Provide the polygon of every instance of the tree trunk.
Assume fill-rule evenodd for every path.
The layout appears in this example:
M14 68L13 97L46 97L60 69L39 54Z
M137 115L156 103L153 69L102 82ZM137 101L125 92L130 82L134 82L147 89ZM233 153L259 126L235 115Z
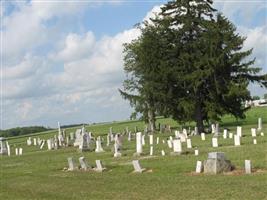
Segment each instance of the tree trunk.
M196 107L195 118L198 130L198 132L200 135L203 131L204 132L203 116L202 114L201 107L201 103L197 103Z
M152 132L154 132L156 128L155 121L155 114L154 110L150 107L148 111L148 120L149 124L148 122L149 128L151 131Z

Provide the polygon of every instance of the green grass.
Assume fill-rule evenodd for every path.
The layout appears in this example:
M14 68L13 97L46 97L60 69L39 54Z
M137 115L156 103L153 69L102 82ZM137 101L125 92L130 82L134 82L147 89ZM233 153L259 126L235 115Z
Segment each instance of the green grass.
M192 147L198 147L200 155L194 157L194 149L186 149L186 144L182 144L187 153L180 156L169 156L171 150L164 144L154 145L154 156L150 158L149 153L148 137L146 137L145 155L139 158L141 166L152 171L141 174L132 174L133 168L131 164L135 150L135 141L128 142L126 137L123 141L122 158L113 158L110 148L103 145L105 152L98 154L94 152L79 153L76 148L72 147L50 151L46 150L47 146L42 150L35 146L26 146L26 140L28 136L10 138L9 142L13 154L11 157L1 156L0 167L1 171L0 184L0 199L124 199L199 199L222 199L258 200L267 199L267 108L255 108L248 111L246 120L236 121L232 116L225 116L222 121L221 127L229 128L231 132L235 133L236 125L242 125L243 129L242 145L238 147L233 147L233 139L227 139L219 138L219 148L211 148L211 135L206 135L206 141L201 141L199 136L192 137ZM250 175L192 175L197 161L207 159L207 153L213 151L223 151L231 162L236 166L237 170L243 170L245 158L252 161L253 169L259 171ZM78 164L78 158L83 155L93 166L96 159L100 159L108 170L102 173L86 172L65 172L61 170L67 166L67 159L71 155ZM106 135L111 125L114 132L122 132L127 125L133 132L135 125L140 129L144 129L144 123L139 121L130 121L90 126L85 128L97 135ZM252 144L250 128L257 127L257 117L262 117L264 123L263 127L264 137L257 136L257 145ZM30 136L46 139L57 133L55 130ZM169 124L173 127L179 128L178 124L170 119L158 119L158 122ZM24 154L20 156L14 156L14 147L23 147ZM156 134L154 138L160 136L160 141L167 138L170 134ZM163 158L159 153L163 148L167 155ZM67 135L76 128L66 129Z

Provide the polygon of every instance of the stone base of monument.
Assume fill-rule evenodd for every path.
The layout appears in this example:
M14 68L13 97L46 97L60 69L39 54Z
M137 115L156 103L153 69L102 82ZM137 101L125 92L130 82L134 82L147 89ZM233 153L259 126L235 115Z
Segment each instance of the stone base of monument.
M212 153L208 153L208 159L204 161L204 173L211 174L217 174L225 172L229 172L229 171L233 170L234 167L229 160L226 160L226 159L223 152L210 152Z

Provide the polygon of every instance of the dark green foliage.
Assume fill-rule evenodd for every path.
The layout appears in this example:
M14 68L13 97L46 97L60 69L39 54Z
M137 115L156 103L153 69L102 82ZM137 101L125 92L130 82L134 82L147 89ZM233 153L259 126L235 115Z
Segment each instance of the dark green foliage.
M32 126L30 127L20 127L4 130L0 130L0 136L3 137L9 137L25 135L34 133L41 132L45 131L52 130L51 128L46 128L42 126Z

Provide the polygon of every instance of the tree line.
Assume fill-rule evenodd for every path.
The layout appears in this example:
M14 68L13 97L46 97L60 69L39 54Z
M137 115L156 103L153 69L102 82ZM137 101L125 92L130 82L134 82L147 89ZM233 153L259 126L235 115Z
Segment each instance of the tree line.
M51 130L52 130L51 128L47 128L42 126L32 126L28 127L18 127L5 130L0 130L0 136L3 137L9 137L25 135L35 133Z
M161 11L148 21L143 22L135 26L141 31L141 35L136 39L124 45L124 67L127 77L123 84L123 88L119 90L123 98L129 101L134 110L132 117L136 117L139 113L153 132L155 129L155 120L157 115L162 115L166 117L171 117L181 123L191 121L195 121L198 128L199 132L205 132L205 125L215 121L219 121L224 114L231 114L237 118L244 118L246 109L244 106L244 101L252 99L248 87L249 83L258 83L263 87L267 87L267 74L261 74L261 68L255 65L255 58L250 59L253 49L243 50L244 42L246 38L239 35L236 31L236 27L221 13L213 7L213 0L175 0L167 3L161 7Z

